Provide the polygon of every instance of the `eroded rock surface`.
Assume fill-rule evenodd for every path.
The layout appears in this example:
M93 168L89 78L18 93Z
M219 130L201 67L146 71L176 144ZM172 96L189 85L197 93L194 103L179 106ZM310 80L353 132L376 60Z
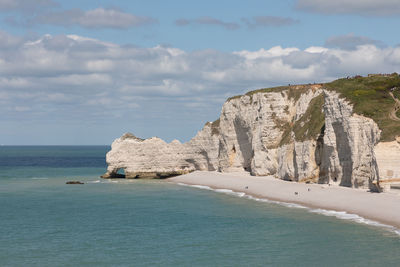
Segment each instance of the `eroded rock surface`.
M395 184L400 184L400 138L397 138L397 140L390 142L379 142L375 147L375 151L376 159L379 171L379 180L380 186L386 190L390 188L390 184L394 183Z
M111 151L107 153L107 160L108 168L106 173L101 177L106 178L119 178L123 176L126 178L164 178L176 175L184 174L196 170L216 170L218 167L218 136L212 134L212 128L211 124L207 124L191 141L183 144L176 140L168 143L159 138L155 137L147 139L140 139L129 133L124 135L113 142ZM120 170L123 170L123 174L121 174Z

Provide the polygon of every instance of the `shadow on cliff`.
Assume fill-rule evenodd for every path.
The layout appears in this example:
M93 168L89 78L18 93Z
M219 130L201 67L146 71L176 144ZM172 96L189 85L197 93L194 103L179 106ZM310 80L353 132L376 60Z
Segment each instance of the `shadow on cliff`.
M234 121L234 126L236 134L237 142L239 144L239 148L243 159L243 167L246 171L251 172L251 161L254 155L254 152L252 148L252 142L251 129L250 127L246 125L246 123L238 118L237 117Z
M212 164L208 154L206 151L203 150L199 152L205 159L207 163L207 171L214 171L218 170ZM197 160L191 159L185 159L185 161L194 165L196 170L202 170L201 166L195 161Z

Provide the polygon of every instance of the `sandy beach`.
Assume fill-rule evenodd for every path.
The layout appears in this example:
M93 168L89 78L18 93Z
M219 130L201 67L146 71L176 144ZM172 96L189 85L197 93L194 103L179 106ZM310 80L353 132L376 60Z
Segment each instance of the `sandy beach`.
M351 214L355 214L368 219L384 224L400 228L400 196L397 192L379 193L371 193L366 190L349 188L324 184L309 184L290 182L277 179L267 176L251 176L247 173L231 173L205 172L197 171L190 174L174 177L167 180L174 183L181 183L189 185L197 185L206 186L216 189L229 189L235 192L244 192L246 195L278 201L299 204L306 207L337 211L344 211Z

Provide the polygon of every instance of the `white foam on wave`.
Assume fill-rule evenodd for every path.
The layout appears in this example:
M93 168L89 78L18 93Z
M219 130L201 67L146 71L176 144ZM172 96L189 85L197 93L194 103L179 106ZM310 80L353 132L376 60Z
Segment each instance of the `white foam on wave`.
M46 180L50 178L42 177L34 177L30 179L37 180Z
M201 189L208 190L220 193L242 197L252 200L260 202L276 204L291 208L305 209L310 212L320 214L326 216L331 216L344 220L349 220L354 222L383 228L392 232L400 236L400 229L396 228L396 227L380 223L379 222L367 219L356 214L348 213L344 211L337 211L317 208L317 209L307 207L299 204L279 201L271 200L264 198L259 198L249 195L244 192L236 192L232 190L228 189L214 189L208 186L200 185L193 185L182 183L178 183L178 185L196 188Z
M101 183L101 180L95 180L93 181L89 181L86 183Z
M208 186L198 185L190 185L182 183L177 183L180 185L185 186L192 187L200 189L210 190L214 190L212 188Z
M398 229L392 226L380 223L379 222L368 219L367 219L356 214L348 213L344 211L338 211L322 209L311 209L308 211L315 213L321 214L327 216L331 216L344 220L349 220L355 222L374 226L379 227L385 228L392 231L397 234L400 235L400 229Z
M271 200L263 198L258 198L251 195L246 194L245 192L241 192L235 191L228 189L214 189L208 186L200 185L193 185L182 183L177 183L178 185L208 190L220 193L242 197L253 200L261 202L278 204L281 205L292 208L299 208L306 209L307 207L294 203L283 202L279 201Z
M106 180L94 180L90 181L85 182L87 183L117 183L120 181Z
M271 203L280 205L291 208L308 209L308 208L299 204L286 202L279 201L266 199L264 198L260 198L254 197L250 195L246 195L246 198L257 201L262 202Z
M229 189L214 189L213 191L220 193L229 194L227 195L232 195L240 197L244 197L246 194L243 192L236 192Z

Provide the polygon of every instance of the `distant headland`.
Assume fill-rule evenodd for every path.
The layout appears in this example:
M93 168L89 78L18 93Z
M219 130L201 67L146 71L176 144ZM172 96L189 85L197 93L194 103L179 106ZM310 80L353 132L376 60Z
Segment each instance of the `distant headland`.
M167 143L158 138L140 139L131 134L125 134L113 142L111 151L107 153L108 170L102 178L164 178L188 173L197 170L227 172L247 172L254 176L272 176L278 179L307 183L327 184L366 189L378 192L389 190L390 186L400 182L400 76L396 73L391 74L371 74L366 77L358 76L339 79L329 83L317 84L292 85L255 90L242 95L231 97L223 105L220 117L216 121L206 123L201 131L188 142L183 144L176 140Z

